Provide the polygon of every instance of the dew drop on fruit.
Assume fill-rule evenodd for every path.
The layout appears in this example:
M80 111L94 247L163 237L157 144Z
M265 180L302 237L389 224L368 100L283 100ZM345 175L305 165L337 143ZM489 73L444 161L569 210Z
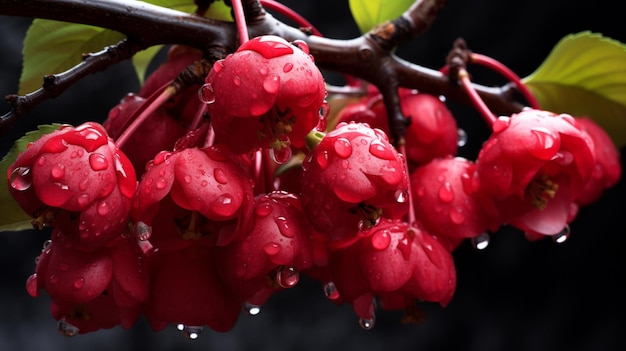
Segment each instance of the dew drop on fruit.
M492 125L492 129L494 133L499 133L505 130L510 124L510 118L508 117L498 117L500 118L496 119Z
M37 274L33 272L28 278L26 282L26 287L28 294L32 297L38 297L39 293L38 291L38 287Z
M90 198L88 194L82 194L78 196L77 201L80 208L83 209L88 206L91 202L90 203Z
M375 318L373 317L371 318L360 318L359 320L359 324L362 329L367 330L371 330L374 326L375 322Z
M283 72L286 73L290 72L293 68L295 66L291 63L290 62L286 63L283 67Z
M249 315L254 316L258 315L261 311L261 307L257 305L252 304L248 302L246 302L243 304L243 308Z
M51 174L52 178L58 180L63 178L65 174L65 167L64 165L59 163L59 164L54 165L51 170Z
M329 160L328 151L324 150L318 153L317 153L315 158L317 163L321 169L321 170L325 170L328 166Z
M102 201L96 206L98 206L97 209L98 214L105 216L109 213L109 209L110 210L107 202L106 201Z
M51 284L55 284L58 283L59 279L57 275L53 274L52 273L49 277L49 281Z
M73 287L78 290L83 288L85 284L85 282L84 278L80 277L81 278L76 279L73 284Z
M329 282L324 285L323 290L324 294L327 298L331 300L335 300L339 299L340 295L334 283L335 282Z
M160 190L164 189L166 187L167 183L165 179L163 178L159 178L155 183L155 187Z
M391 149L391 148L386 145L381 141L376 139L374 139L370 144L369 148L369 152L373 155L381 159L388 160L394 160L395 156Z
M566 225L563 229L563 230L558 233L551 236L552 239L554 243L560 244L564 243L569 239L571 231L569 225Z
M277 76L269 76L264 79L263 84L263 88L266 92L270 94L274 94L278 92L280 85L280 78Z
M371 238L371 243L373 248L380 251L384 250L388 248L391 242L391 237L390 233L386 230L382 230L381 232L380 230L373 234Z
M95 171L100 171L104 170L108 168L108 161L106 157L102 154L98 153L94 153L89 156L89 163L91 168Z
M263 246L263 249L265 253L269 256L274 256L278 254L282 249L282 248L279 244L274 242L270 242Z
M440 200L446 203L451 203L454 199L455 195L450 183L446 181L439 189L438 192L438 196Z
M275 219L276 224L279 230L282 235L288 238L294 238L296 234L293 227L290 224L288 220L285 216L276 216Z
M466 131L460 128L458 129L457 130L457 145L458 147L462 147L466 145L468 141L468 136Z
M489 244L490 238L489 234L487 233L483 233L471 239L472 246L477 250L483 250L487 248Z
M276 275L275 280L278 285L284 288L289 288L293 287L297 284L299 280L300 274L296 267L290 265L288 266L280 266L276 271Z
M213 174L216 181L221 184L227 184L228 182L228 177L222 168L215 168Z
M350 141L345 138L341 137L336 139L333 145L334 150L337 156L341 157L342 158L347 158L351 155L353 150Z
M233 84L238 87L241 86L241 79L238 75L234 76L233 80Z
M213 70L217 73L221 71L224 67L224 59L219 59L221 60L216 61L213 66Z
M450 209L449 216L452 223L459 225L465 222L465 214L463 209L458 207L454 207Z
M30 188L32 184L32 178L31 169L28 167L16 167L11 173L9 181L12 188L18 191L24 191Z
M395 194L395 198L398 203L404 203L408 201L409 199L408 191L404 190L396 190Z
M207 83L206 82L198 91L199 100L206 104L211 104L215 102L216 98L214 89L211 84Z
M261 203L255 207L255 214L259 217L266 217L273 212L273 207L268 203Z
M291 159L292 155L292 151L291 147L287 146L281 146L283 147L275 148L271 148L270 151L270 156L272 160L276 163L280 165L285 163Z
M536 157L543 160L550 160L555 155L556 150L559 146L557 140L549 130L545 128L540 127L536 127L530 130L535 138L537 143L537 147L531 147L528 151Z
M142 221L138 221L134 226L134 233L135 235L138 240L143 241L147 240L151 237L152 233L152 227Z
M72 337L78 334L79 332L79 328L66 321L67 320L63 317L58 321L57 326L58 331L63 335L68 337Z

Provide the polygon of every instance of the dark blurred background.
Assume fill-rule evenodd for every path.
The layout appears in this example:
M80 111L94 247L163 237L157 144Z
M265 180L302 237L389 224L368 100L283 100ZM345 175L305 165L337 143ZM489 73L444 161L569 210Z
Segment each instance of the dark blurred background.
M304 279L295 288L273 296L258 316L242 315L234 329L226 334L205 330L196 341L187 340L173 326L155 334L143 318L129 331L118 328L70 338L61 336L49 311L49 301L46 294L34 300L26 293L25 282L34 269L34 260L49 232L0 232L0 351L27 350L117 350L396 350L625 350L626 264L623 252L626 232L623 222L626 185L623 180L593 205L583 208L572 226L571 238L560 246L549 240L529 243L520 232L508 228L493 236L487 249L479 252L466 243L454 253L459 283L455 296L447 308L425 303L426 321L420 326L400 324L398 312L378 312L375 328L363 331L349 306L336 306L327 300L316 282ZM449 2L429 31L397 52L400 57L431 68L439 68L454 40L463 36L471 50L498 59L523 77L533 72L563 36L588 29L626 43L626 32L620 3L609 0L585 1L558 0L513 2L492 0L457 1ZM43 103L1 139L0 151L4 156L15 139L40 124L89 120L101 121L126 92L137 91L138 86L130 64L125 62L85 79L58 98ZM351 38L359 34L345 0L290 1L284 2L306 17L327 37ZM0 16L0 96L16 92L21 66L21 43L29 23L29 19ZM470 157L480 145L485 132L477 115L469 107L450 104L461 125L470 135L469 144L461 151ZM500 85L498 78L470 67L477 83ZM0 115L8 111L8 105L0 106Z

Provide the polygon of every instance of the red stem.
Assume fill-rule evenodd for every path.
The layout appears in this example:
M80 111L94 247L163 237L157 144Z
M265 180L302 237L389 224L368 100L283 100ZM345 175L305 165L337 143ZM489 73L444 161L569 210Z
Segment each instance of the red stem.
M532 108L536 109L540 108L539 104L535 97L525 84L522 81L519 76L502 63L492 58L482 54L472 53L470 56L470 62L490 68L502 75L508 80L514 83L520 92L524 97Z
M249 39L246 21L244 12L241 0L233 0L231 1L234 14L234 18L237 26L237 30L239 35L240 40L240 44L246 43Z
M494 123L497 119L496 117L485 103L476 90L473 85L465 68L460 68L458 73L458 77L464 89L470 98L471 101L474 106L479 112L487 124L492 127Z
M409 178L408 183L408 193L407 193L409 205L408 220L409 225L412 226L416 223L416 219L414 202L413 197L410 179L410 173L407 159L406 158L406 149L405 140L401 139L398 143L398 150L402 155L403 162L406 174Z

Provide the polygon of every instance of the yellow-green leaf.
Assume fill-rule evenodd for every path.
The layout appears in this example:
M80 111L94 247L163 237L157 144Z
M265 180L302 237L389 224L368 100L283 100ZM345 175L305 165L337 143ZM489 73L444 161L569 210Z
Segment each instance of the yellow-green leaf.
M414 1L412 0L396 0L392 1L380 0L349 0L349 6L353 17L361 33L365 33L373 28L377 25L386 21L394 19L400 16L403 12L407 10Z
M626 146L626 45L597 33L586 31L566 36L559 41L547 58L533 73L522 80L536 97L542 109L579 116L587 116L593 119L606 130L618 148Z
M61 124L54 124L50 125L44 125L38 126L38 130L29 132L21 138L16 141L13 146L0 162L0 204L2 204L2 211L0 211L0 232L5 231L15 231L28 229L32 229L31 221L32 219L29 215L25 213L19 205L9 193L9 180L7 176L8 169L16 160L20 152L26 149L28 143L38 139L44 134L48 134L60 128Z
M92 26L40 19L35 19L28 30L24 41L23 56L23 63L18 92L23 95L38 89L42 86L44 75L60 73L81 62L83 53L97 52L108 46L116 43L123 39L125 35L114 31Z
M163 45L158 45L150 47L145 50L136 53L132 58L132 64L136 74L139 81L139 85L141 86L145 83L147 69L154 58L161 49L162 49Z

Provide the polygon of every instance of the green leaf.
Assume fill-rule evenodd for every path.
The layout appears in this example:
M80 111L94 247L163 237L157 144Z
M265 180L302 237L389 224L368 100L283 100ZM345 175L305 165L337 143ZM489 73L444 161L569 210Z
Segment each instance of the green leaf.
M28 30L24 41L23 56L23 63L18 92L23 95L38 89L42 86L44 75L60 73L81 62L83 53L97 52L109 45L115 44L124 38L123 34L110 30L86 25L40 19L35 19Z
M382 0L349 0L349 6L353 17L358 26L361 33L366 33L377 25L386 21L394 19L400 16L403 12L407 10L414 0L396 0L392 1Z
M587 116L593 119L606 130L618 148L626 147L626 48L624 44L596 33L586 31L566 36L559 41L547 58L532 74L522 80L536 97L542 109L548 110L558 113L566 113L576 116Z
M197 6L194 0L146 0L145 2L155 5L179 11L187 13L195 13ZM233 21L231 13L231 7L226 5L223 0L216 0L210 5L209 9L205 15L205 17L217 20L226 21Z
M25 150L28 144L38 139L44 134L50 133L60 128L63 124L53 124L51 125L44 125L38 126L38 130L29 132L21 138L16 141L13 146L0 162L0 202L2 205L2 211L0 211L0 232L5 231L16 231L28 229L32 229L32 218L26 213L22 209L18 203L14 199L9 192L8 187L9 187L7 175L9 167L13 164L20 153Z
M147 69L154 58L156 56L163 46L164 45L158 45L150 47L145 50L136 53L132 58L132 64L136 74L139 81L139 85L141 86L145 83Z

